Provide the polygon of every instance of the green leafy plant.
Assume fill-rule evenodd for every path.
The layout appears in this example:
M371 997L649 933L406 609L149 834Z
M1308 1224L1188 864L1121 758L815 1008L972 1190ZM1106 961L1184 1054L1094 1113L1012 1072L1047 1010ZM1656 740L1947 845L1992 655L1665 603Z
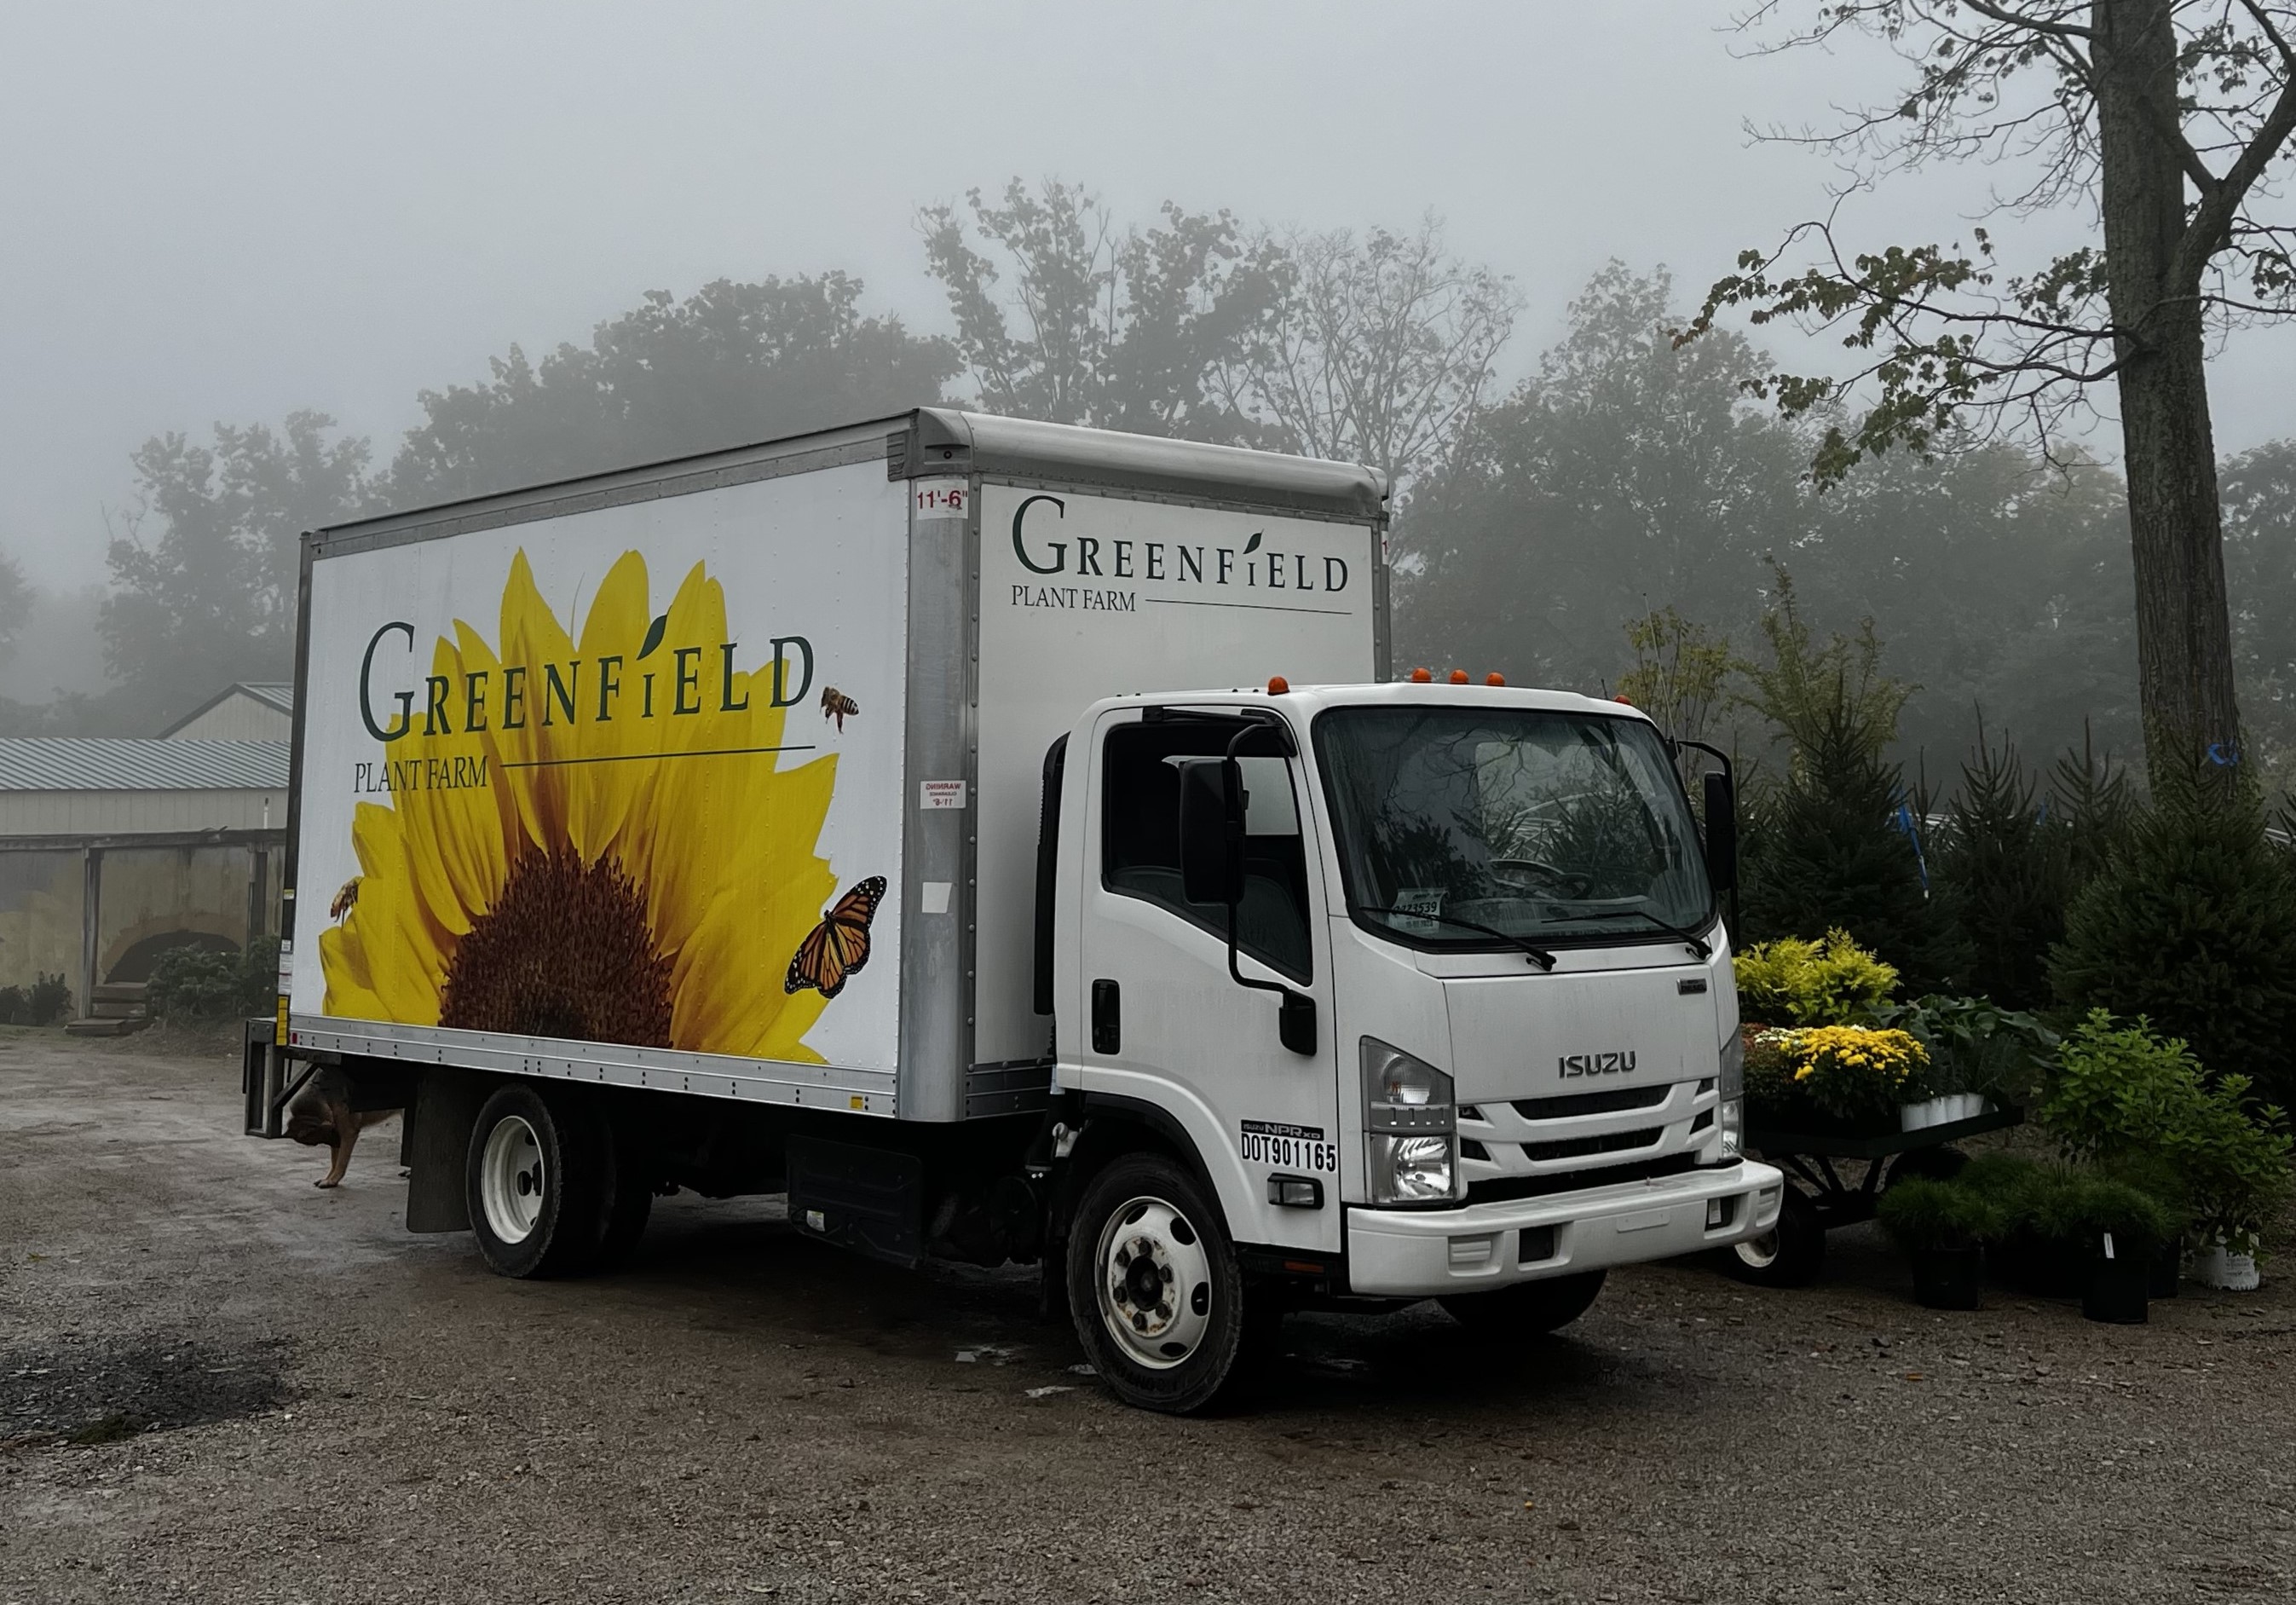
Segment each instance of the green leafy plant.
M2000 1204L1984 1191L1963 1185L1958 1182L1911 1176L1889 1187L1876 1204L1876 1218L1894 1242L1907 1251L1965 1249L1999 1240L2005 1229L2006 1216Z
M62 976L41 973L30 988L15 986L0 987L0 1024L42 1026L56 1024L67 1017L72 1003L70 989Z
M2032 1101L2059 1040L2058 1034L2030 1014L2001 1008L1987 998L1931 995L1906 1003L1881 1003L1871 1011L1875 1023L1906 1030L1921 1041L1929 1053L1929 1069L1922 1083L1924 1096L1973 1092L2005 1104L2022 1105Z
M1896 987L1898 972L1836 928L1817 942L1790 936L1752 946L1733 957L1742 1017L1773 1023L1807 1026L1850 1024L1868 1018Z
M205 1020L223 1018L235 1011L242 991L238 955L196 944L188 943L168 949L155 962L145 995L154 1018L168 1020Z
M2223 1233L2238 1248L2252 1250L2258 1230L2296 1183L2295 1151L2281 1109L2252 1101L2247 1077L2226 1074L2210 1084L2185 1041L2158 1035L2144 1019L2127 1024L2097 1009L2064 1038L2038 1116L2070 1155L2113 1167L2157 1162L2172 1169L2193 1218L2203 1232Z

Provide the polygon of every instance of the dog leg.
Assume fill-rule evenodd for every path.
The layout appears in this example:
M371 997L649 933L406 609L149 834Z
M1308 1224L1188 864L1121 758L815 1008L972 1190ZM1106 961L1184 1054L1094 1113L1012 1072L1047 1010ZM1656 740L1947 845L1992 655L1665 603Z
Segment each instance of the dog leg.
M360 1121L353 1116L348 1105L330 1105L328 1112L334 1134L332 1146L332 1162L327 1175L314 1184L319 1188L331 1189L338 1186L345 1175L360 1128Z

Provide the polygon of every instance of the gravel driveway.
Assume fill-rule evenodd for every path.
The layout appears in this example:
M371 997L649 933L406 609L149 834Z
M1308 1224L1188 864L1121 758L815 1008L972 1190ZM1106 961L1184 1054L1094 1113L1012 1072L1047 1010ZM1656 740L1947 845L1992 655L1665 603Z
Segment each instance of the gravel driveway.
M799 1239L769 1201L665 1200L633 1269L585 1282L517 1283L487 1274L465 1238L405 1235L395 1123L371 1131L341 1191L315 1191L323 1153L239 1136L236 1067L226 1057L0 1033L0 1601L2134 1601L2296 1598L2296 1303L2284 1262L2256 1296L2185 1294L2138 1329L2087 1324L2074 1307L2000 1295L1973 1315L1921 1311L1896 1260L1865 1231L1835 1235L1830 1281L1804 1292L1753 1292L1689 1264L1618 1273L1592 1313L1562 1336L1494 1351L1426 1305L1398 1315L1294 1317L1284 1371L1255 1413L1179 1422L1126 1411L1099 1392L1070 1334L1036 1323L1029 1274L874 1266Z

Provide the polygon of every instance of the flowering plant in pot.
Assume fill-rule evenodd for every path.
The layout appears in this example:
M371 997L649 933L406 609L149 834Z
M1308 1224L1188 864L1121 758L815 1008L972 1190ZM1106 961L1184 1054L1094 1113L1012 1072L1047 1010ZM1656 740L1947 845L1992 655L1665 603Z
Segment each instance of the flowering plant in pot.
M1894 1242L1906 1253L1913 1268L1916 1300L1929 1308L1971 1310L1980 1307L1981 1253L1985 1244L1999 1238L2005 1223L2001 1208L1986 1194L1949 1181L1911 1176L1889 1187L1876 1205L1876 1217Z
M1904 1031L1835 1024L1805 1028L1767 1028L1755 1034L1749 1044L1746 1064L1747 1097L1761 1123L1796 1130L1857 1133L1890 1129L1910 1088L1927 1065L1927 1054L1918 1041Z
M2042 1205L2042 1227L2048 1236L2078 1257L2084 1268L2083 1310L2091 1321L2140 1324L2148 1319L2148 1287L2160 1245L2171 1238L2173 1221L2170 1211L2155 1198L2128 1183L2095 1173L2074 1175L2068 1183L2053 1191Z

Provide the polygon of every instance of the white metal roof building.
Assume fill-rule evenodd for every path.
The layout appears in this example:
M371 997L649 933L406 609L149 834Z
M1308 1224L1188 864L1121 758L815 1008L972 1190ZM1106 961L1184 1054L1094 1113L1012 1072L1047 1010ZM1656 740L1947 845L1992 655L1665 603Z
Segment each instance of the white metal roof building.
M122 987L137 995L159 953L188 942L235 950L267 932L273 921L270 861L284 846L292 699L262 694L272 688L236 685L177 725L172 739L0 738L0 985L26 987L41 975L64 974L84 1018ZM266 718L278 739L235 739L220 733L230 725L260 728Z
M291 684L242 682L230 684L159 733L161 739L171 741L289 741L292 735L293 689Z

